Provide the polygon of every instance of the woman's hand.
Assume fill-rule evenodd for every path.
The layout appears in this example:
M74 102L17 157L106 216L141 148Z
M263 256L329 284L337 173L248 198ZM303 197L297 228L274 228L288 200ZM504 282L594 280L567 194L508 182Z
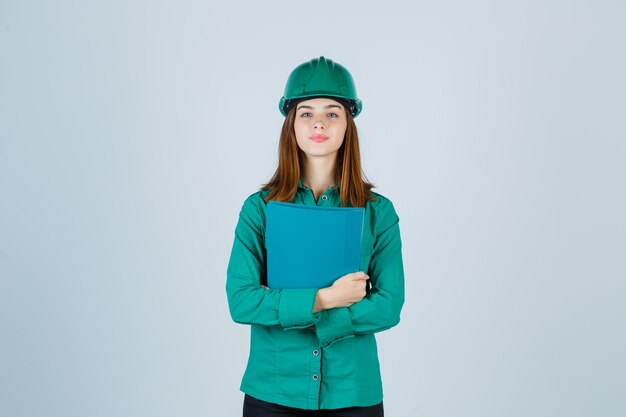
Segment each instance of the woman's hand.
M366 294L366 281L370 277L362 271L357 272L349 273L334 281L332 286L318 290L314 307L314 312L337 307L347 307L361 300Z

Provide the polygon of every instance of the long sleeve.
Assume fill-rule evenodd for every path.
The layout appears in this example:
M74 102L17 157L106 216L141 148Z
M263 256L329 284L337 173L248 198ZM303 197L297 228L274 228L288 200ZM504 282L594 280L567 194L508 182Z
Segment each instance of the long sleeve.
M404 303L404 276L399 225L399 219L390 200L383 199L376 221L376 238L369 266L369 273L372 289L371 293L358 302L348 307L341 307L321 311L316 326L316 333L321 345L326 346L341 339L361 333L374 333L388 329L399 323L401 310Z
M226 290L231 317L236 322L242 324L255 324L269 326L282 326L285 330L304 328L316 324L320 313L313 313L313 310L317 289L266 289L261 286L261 282L265 281L266 270L264 236L265 224L265 204L258 192L247 198L242 207L235 230L235 235L227 271Z

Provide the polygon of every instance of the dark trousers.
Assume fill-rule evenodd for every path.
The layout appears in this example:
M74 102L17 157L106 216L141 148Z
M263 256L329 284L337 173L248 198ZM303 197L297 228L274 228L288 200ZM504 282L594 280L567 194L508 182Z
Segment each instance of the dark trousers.
M245 394L243 406L243 417L311 417L315 416L334 417L384 417L383 402L373 406L363 407L351 407L335 409L309 410L289 407L267 402Z

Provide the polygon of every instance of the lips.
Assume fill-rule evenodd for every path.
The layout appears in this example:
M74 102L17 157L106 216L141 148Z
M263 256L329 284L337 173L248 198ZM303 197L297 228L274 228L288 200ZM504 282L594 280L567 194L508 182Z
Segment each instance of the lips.
M319 143L324 141L328 139L329 137L325 135L317 134L310 137L314 142Z

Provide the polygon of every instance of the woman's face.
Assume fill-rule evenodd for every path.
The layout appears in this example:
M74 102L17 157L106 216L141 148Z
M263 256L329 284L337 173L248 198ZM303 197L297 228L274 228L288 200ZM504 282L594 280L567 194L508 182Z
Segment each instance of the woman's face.
M302 101L296 104L296 114L294 124L294 130L299 148L309 157L315 157L336 156L337 151L342 145L347 127L347 119L346 112L343 105L339 102L329 98L313 98L313 99Z

